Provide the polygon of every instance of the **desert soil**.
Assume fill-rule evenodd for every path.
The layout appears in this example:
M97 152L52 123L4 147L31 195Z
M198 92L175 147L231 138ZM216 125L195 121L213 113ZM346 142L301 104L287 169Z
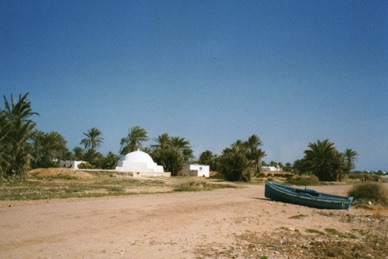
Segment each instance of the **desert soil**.
M387 242L388 236L387 211L371 211L353 208L348 211L320 210L306 207L270 201L265 198L263 183L236 189L223 189L205 192L192 192L142 195L121 197L54 200L27 203L13 202L2 203L0 210L0 258L262 258L341 258L388 258ZM319 191L344 195L351 186L321 186L313 188Z

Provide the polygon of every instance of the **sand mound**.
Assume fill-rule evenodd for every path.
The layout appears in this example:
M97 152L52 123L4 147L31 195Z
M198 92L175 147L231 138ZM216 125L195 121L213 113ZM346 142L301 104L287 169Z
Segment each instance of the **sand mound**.
M70 169L66 168L37 168L39 169L35 169L28 172L28 177L37 177L41 178L50 177L69 177L79 179L91 179L95 178L95 176L89 173L77 170Z

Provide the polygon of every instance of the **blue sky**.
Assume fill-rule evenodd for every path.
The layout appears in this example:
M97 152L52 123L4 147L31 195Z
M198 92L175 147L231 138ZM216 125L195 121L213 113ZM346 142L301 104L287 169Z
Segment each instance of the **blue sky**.
M238 139L245 140L254 133L262 139L267 156L264 161L292 162L303 157L303 153L309 143L329 138L341 152L350 147L359 154L356 170L388 170L388 46L388 1L281 1L208 1L154 1L42 0L36 1L0 0L0 93L8 98L29 92L33 110L41 115L34 118L39 129L45 132L58 131L68 142L69 149L79 146L84 132L95 126L103 132L104 142L99 151L105 154L110 151L118 154L120 141L131 127L138 125L146 129L152 139L164 133L186 138L197 155L208 149L217 154Z

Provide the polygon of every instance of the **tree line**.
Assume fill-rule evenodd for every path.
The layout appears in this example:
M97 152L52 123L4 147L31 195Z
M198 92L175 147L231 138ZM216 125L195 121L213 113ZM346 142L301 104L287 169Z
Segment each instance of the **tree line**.
M9 101L4 95L4 109L0 109L0 178L19 179L25 179L27 170L34 168L59 167L59 160L82 160L87 162L87 167L92 168L110 169L115 168L120 157L137 150L142 150L150 155L156 163L162 165L166 171L171 172L172 177L178 175L187 164L194 162L209 165L211 170L219 172L228 181L250 181L253 176L259 176L262 166L267 165L263 160L267 153L262 149L263 143L257 135L251 135L246 141L238 140L222 151L220 155L214 154L209 150L202 152L196 162L189 140L164 133L151 140L155 143L143 148L143 143L150 139L146 130L138 125L129 129L127 135L120 140L119 156L110 151L105 157L97 149L102 145L104 140L102 131L94 127L83 133L85 137L79 142L83 147L75 147L72 152L68 150L66 140L62 135L55 131L47 133L38 130L32 117L40 115L33 111L27 93L15 99L12 95ZM284 165L271 161L270 165L280 164L285 170L303 174L315 174L320 180L329 181L337 181L346 177L353 168L358 154L351 149L347 149L342 153L337 150L332 142L327 139L316 143L310 143L303 158L296 161L292 165L288 162Z

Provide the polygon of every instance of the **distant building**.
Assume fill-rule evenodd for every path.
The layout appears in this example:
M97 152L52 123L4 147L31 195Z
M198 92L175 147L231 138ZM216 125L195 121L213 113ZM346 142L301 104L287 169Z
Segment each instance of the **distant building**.
M282 168L277 165L278 166L262 166L261 169L263 171L276 172L278 172L282 171Z
M209 177L210 175L210 167L207 165L191 164L193 165L188 165L183 171L184 173L192 176L205 177Z
M59 165L60 167L69 168L76 170L80 169L78 167L78 166L83 163L87 163L84 161L68 160L63 161L61 160Z

